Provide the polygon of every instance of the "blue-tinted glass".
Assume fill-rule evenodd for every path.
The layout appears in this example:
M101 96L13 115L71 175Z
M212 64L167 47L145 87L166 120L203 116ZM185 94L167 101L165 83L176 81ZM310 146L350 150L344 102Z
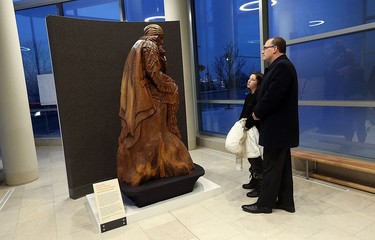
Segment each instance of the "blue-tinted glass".
M372 0L361 1L357 0L317 0L313 1L307 0L293 0L273 1L269 0L269 18L270 36L281 36L287 40L336 30L355 26L375 21L374 10L375 5Z
M219 134L227 134L235 122L239 119L242 109L242 105L220 104L198 104L200 111L200 116L202 124L201 125L201 131L214 133Z
M300 92L299 93L300 100L345 100L349 101L366 100L374 100L375 94L375 56L373 43L375 40L375 30L362 33L358 33L293 45L289 46L288 56L294 63L298 72Z
M131 22L141 22L145 21L150 22L164 21L165 20L164 9L164 1L162 0L124 0L125 10L126 21Z
M371 130L375 122L375 56L373 43L375 39L375 30L358 33L293 45L289 46L288 55L295 65L298 73L299 81L299 94L300 100L317 100L324 101L319 104L328 106L308 106L300 107L301 146L316 149L365 157L374 157L375 139ZM310 105L314 105L313 101Z
M93 19L116 20L120 20L120 6L118 0L79 0L63 3L64 15L65 16Z
M197 78L198 99L242 99L244 90L246 92L246 82L251 71L260 71L259 18L258 6L256 3L256 9L251 11L239 10L244 1L211 0L201 1L196 0L195 4L196 34L197 38L199 74Z
M55 5L50 5L48 6L16 11L16 17L17 25L21 48L22 57L30 107L31 115L35 137L48 136L59 136L59 128L56 105L43 105L40 100L37 75L51 74L52 70L48 42L46 28L45 17L49 15L57 15L57 9Z
M368 22L373 21L373 20L375 17L375 1L371 0L366 0L365 3L366 13L366 17L368 20Z
M311 106L307 106L299 108L300 120L300 146L319 150L351 155L373 159L375 155L375 139L372 132L368 130L375 124L375 113L373 109L364 107L333 107Z

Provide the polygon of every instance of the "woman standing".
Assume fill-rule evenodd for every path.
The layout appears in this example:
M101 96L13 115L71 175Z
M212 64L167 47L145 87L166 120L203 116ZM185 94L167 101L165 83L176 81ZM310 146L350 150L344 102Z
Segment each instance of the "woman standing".
M257 72L252 72L249 78L247 83L247 87L250 91L250 93L246 95L245 101L243 107L240 117L240 119L247 118L245 126L247 130L254 126L259 130L259 121L254 120L251 115L254 107L256 103L258 88L260 85L264 74ZM248 158L250 165L249 172L250 170L250 179L249 183L244 184L241 186L245 189L254 189L246 194L249 197L258 197L262 189L263 166L263 162L261 156L255 158Z

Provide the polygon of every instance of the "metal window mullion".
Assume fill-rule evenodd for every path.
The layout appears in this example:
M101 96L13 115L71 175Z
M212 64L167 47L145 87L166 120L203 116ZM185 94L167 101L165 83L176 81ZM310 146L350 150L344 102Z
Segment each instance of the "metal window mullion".
M260 0L259 3L259 25L260 35L259 33L260 39L260 43L259 48L261 53L263 49L263 43L269 38L269 34L268 15L268 0ZM261 72L264 72L265 68L265 64L264 61L260 61L261 63Z
M338 30L333 31L314 35L290 40L287 41L287 45L299 44L302 43L319 40L328 38L332 37L336 37L338 36L351 34L364 31L371 30L375 29L375 23L367 23L369 24L364 24L356 26Z
M124 0L118 0L119 2L120 17L120 21L124 22L125 20L126 22L126 18L125 5Z

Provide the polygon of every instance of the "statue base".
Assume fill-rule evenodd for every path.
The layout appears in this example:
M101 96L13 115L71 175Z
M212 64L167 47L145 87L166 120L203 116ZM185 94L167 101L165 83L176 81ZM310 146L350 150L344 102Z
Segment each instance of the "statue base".
M120 183L120 188L123 194L131 200L138 207L142 207L161 201L175 197L187 193L192 192L195 184L199 177L203 176L205 172L203 168L199 164L194 164L196 169L190 174L182 176L165 178L158 179L147 182L135 187L133 187L124 183Z

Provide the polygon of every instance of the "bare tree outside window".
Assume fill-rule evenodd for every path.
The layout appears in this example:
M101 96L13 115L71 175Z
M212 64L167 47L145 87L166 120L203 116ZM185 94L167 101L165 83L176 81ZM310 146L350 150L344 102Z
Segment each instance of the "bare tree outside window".
M224 53L216 57L213 65L214 71L218 80L221 84L222 88L229 90L227 96L230 100L230 90L241 86L241 82L236 80L240 80L242 73L242 69L246 62L245 58L239 55L239 50L233 43L229 43L224 46Z

